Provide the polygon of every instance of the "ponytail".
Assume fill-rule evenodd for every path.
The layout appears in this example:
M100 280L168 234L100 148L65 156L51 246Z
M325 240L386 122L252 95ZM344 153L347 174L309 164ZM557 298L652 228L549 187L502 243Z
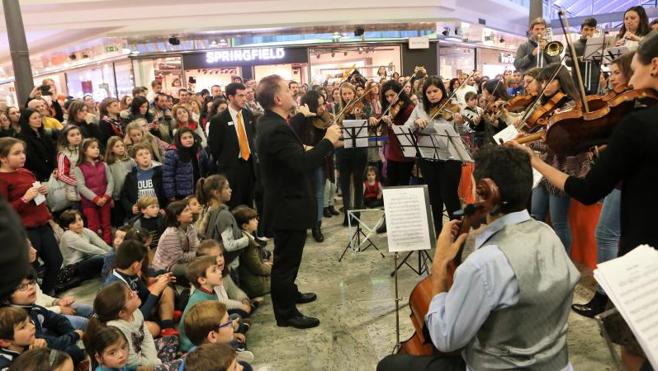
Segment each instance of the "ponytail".
M201 178L197 183L197 189L196 189L198 201L203 205L207 205L214 197L215 199L214 192L217 191L221 191L228 182L227 178L223 175L213 175L206 178Z

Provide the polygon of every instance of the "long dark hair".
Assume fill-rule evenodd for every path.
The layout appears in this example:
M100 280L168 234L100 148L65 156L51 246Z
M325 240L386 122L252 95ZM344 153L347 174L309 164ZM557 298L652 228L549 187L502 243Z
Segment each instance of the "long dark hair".
M504 82L500 79L493 79L495 80L490 80L486 82L483 86L483 90L485 90L494 97L495 100L501 99L506 100L510 98L505 88Z
M637 36L644 36L651 32L651 29L649 25L648 16L645 9L641 6L634 6L624 11L624 19L627 12L633 11L637 13L639 17L639 23L637 32ZM619 31L617 38L622 39L627 31L624 24L622 19L622 25Z
M425 112L429 114L433 105L430 101L427 97L426 92L430 86L434 86L440 89L442 93L442 98L440 102L433 104L436 105L441 104L444 100L448 98L448 94L441 78L437 76L428 76L422 86L422 96L423 108Z
M306 94L301 97L300 104L303 105L308 105L310 111L314 113L317 113L318 107L318 101L320 97L325 97L318 92L314 90L309 90Z
M19 120L19 125L21 129L21 133L29 133L32 135L34 134L34 130L29 124L29 120L32 115L36 113L41 114L37 111L29 108L25 108L21 113ZM37 130L38 134L41 136L45 135L45 131L44 127L42 122L42 124Z
M399 92L399 100L404 103L403 107L405 107L412 103L406 92L403 91L403 86L398 82L394 80L387 80L383 85L380 91L382 110L383 111L387 110L389 105L388 101L386 100L385 93L389 90L393 90L397 95Z
M85 108L86 108L86 104L81 99L75 99L69 103L68 110L67 115L68 113L68 123L74 124L80 126L78 125L87 124L84 122L79 122L77 118L77 114Z
M166 209L165 218L165 223L166 227L179 227L180 223L177 218L183 211L187 207L187 203L184 201L176 201L169 203Z
M187 127L181 127L176 133L174 140L177 152L179 156L180 161L184 162L188 162L192 160L192 156L196 156L196 154L200 151L201 147L200 140L198 136L191 128ZM181 140L182 135L186 133L191 133L194 139L194 143L191 148L187 148L183 147Z
M138 118L144 117L148 122L152 122L152 117L148 108L148 101L145 97L139 96L133 97L130 107L130 111L133 117L133 119ZM140 107L146 103L147 105L147 112L142 116L140 112Z
M542 82L548 82L558 68L560 69L558 73L556 78L559 82L560 86L560 90L574 100L579 101L580 98L580 94L575 85L571 76L567 70L565 66L555 63L546 67L538 74L537 79Z

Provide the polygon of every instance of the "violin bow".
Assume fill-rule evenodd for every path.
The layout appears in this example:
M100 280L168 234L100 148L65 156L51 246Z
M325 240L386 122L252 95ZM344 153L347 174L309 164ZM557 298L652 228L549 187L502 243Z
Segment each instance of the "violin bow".
M389 104L386 110L381 114L380 119L388 114L394 104ZM404 86L403 84L401 90L397 93L394 100L395 100L395 103L397 103L397 101L401 95L404 90ZM418 71L414 71L409 80L410 81L416 76L417 72ZM381 93L383 94L384 92L382 91Z
M572 43L570 33L567 31L570 27L568 20L566 19L564 9L559 9L558 14L559 18L571 56L576 73L577 78L578 82L578 86L581 97L580 98L584 108L585 113L589 113L589 108L581 72L576 53L574 44Z
M430 120L434 120L439 113L443 111L445 107L450 101L452 99L455 97L456 93L475 73L475 71L465 77L464 81L448 96L448 97L430 118Z
M534 110L534 108L538 102L542 99L545 94L545 92L548 87L555 79L561 70L564 66L562 63L566 55L562 57L562 58L558 67L551 77L548 82L544 84L544 86L540 92L540 93L535 99L528 107L529 107L524 114L522 118L521 122L525 122L530 115Z

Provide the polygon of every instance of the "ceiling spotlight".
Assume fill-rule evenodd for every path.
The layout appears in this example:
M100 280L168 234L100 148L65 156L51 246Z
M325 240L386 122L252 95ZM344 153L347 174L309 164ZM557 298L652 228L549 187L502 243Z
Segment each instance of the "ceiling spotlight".
M444 27L443 32L442 30L442 35L444 36L448 36L450 32L450 28L448 27Z
M169 44L175 46L180 45L180 39L174 35L172 35L168 40Z
M333 50L331 53L331 57L335 57L335 53Z
M345 55L343 56L347 56L348 54L348 53L346 50L343 54Z
M362 37L364 35L365 31L364 27L362 26L357 26L354 31L354 36L357 37Z
M505 40L502 36L499 40L500 43L505 43Z

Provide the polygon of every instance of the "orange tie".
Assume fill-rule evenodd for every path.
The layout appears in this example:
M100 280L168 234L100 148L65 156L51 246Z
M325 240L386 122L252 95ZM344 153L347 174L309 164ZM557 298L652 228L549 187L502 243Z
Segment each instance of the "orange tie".
M237 114L237 119L238 133L240 152L240 158L246 161L250 158L250 151L242 117L240 110Z

